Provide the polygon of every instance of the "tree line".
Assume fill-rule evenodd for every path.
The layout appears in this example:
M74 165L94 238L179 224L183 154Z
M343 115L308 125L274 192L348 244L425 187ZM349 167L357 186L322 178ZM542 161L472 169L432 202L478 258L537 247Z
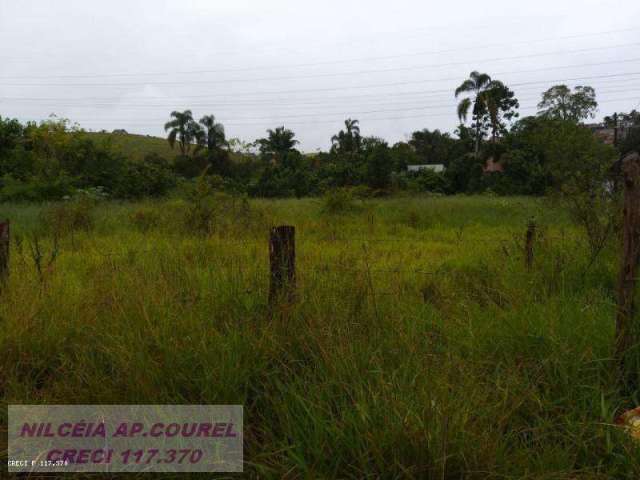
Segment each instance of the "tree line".
M382 195L395 191L426 192L448 194L490 191L505 195L514 194L541 195L565 185L571 173L597 162L599 171L609 172L621 153L640 148L640 114L634 110L604 120L609 124L621 121L631 129L616 149L601 143L581 122L594 117L598 105L594 89L588 86L555 85L542 94L537 115L519 118L519 101L508 85L474 70L453 93L458 100L457 113L460 124L453 134L425 129L413 132L409 140L390 145L382 138L362 135L358 119L345 119L343 128L331 137L331 148L323 153L303 154L297 149L298 141L293 131L282 126L267 130L266 135L250 143L226 138L224 126L211 114L196 120L190 110L172 111L164 127L173 154L172 159L150 153L142 160L133 160L116 151L110 143L95 141L81 129L71 126L68 121L52 119L38 123L23 124L14 119L0 118L0 200L54 200L73 195L77 190L96 189L115 198L133 198L163 196L199 177L227 191L263 197L280 197L317 195L335 188L354 188L363 195ZM407 165L439 164L445 167L442 173L427 169L408 173ZM500 165L499 171L487 172L487 160Z

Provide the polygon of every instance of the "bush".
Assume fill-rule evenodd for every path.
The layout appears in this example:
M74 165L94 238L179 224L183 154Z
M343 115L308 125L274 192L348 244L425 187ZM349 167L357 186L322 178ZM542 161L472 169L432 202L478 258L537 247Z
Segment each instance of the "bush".
M372 188L380 190L388 188L391 182L391 175L393 166L389 148L384 144L375 147L373 151L367 156L366 177L367 184Z
M306 168L301 167L300 165L286 166L279 166L268 165L262 172L259 178L251 183L248 188L249 195L271 198L284 197L300 197L315 194L319 191L319 182L317 176Z
M74 190L72 179L64 174L54 178L36 177L31 177L26 180L19 180L9 175L5 175L2 179L2 187L0 190L0 201L51 201L60 200L73 194Z
M55 236L61 236L79 231L88 231L92 230L94 226L93 211L96 200L90 196L85 194L79 194L72 199L67 201L61 202L49 207L43 211L43 219L46 226Z
M201 176L196 183L184 187L185 202L181 206L181 218L186 229L193 233L207 235L214 233L234 235L236 233L254 229L258 226L264 230L267 222L264 214L250 205L247 197L233 195L217 190L214 185L221 185L222 178L218 176L205 177Z
M349 189L343 188L330 191L324 194L323 201L322 212L329 214L345 213L354 210L355 206L352 193Z
M158 211L152 208L140 208L134 211L130 216L130 220L132 224L142 232L147 232L153 228L157 228L160 224L161 217Z
M184 218L185 227L192 232L202 234L210 234L216 209L216 204L214 200L214 191L210 184L207 183L206 177L200 176L193 187L187 193L187 208Z
M442 173L438 173L431 170L422 170L418 172L410 174L408 182L411 190L418 192L445 193L448 189L448 184L446 178Z
M357 185L359 186L352 187L349 191L353 198L358 199L365 199L370 198L374 196L374 192L366 185Z
M146 156L143 162L127 162L122 177L119 182L115 192L118 197L127 198L154 197L158 197L166 195L170 190L176 186L176 177L171 170L167 161L163 158L155 154L151 154Z
M480 191L482 187L483 168L484 160L477 158L473 154L468 154L451 161L451 162L444 174L447 181L447 185L450 193L459 193L466 192L468 193Z

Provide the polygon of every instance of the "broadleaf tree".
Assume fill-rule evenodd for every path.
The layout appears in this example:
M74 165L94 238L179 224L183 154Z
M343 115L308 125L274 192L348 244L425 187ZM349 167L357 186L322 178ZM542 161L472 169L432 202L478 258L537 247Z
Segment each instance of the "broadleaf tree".
M566 85L557 85L550 88L542 94L541 102L538 105L539 110L538 115L548 118L571 121L577 123L588 118L593 118L597 109L598 104L596 100L595 90L589 86L577 86L572 90Z

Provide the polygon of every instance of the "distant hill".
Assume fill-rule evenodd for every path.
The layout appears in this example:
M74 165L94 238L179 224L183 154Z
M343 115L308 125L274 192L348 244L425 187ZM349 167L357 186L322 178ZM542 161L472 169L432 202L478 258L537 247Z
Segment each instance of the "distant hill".
M156 137L136 134L123 133L122 131L115 131L114 133L100 132L86 132L87 136L97 142L101 142L110 141L114 149L134 161L139 161L143 160L145 156L151 153L155 153L169 160L173 159L179 150L172 150L165 138Z
M136 134L131 134L121 130L116 130L113 132L86 132L83 134L97 143L106 142L110 142L114 149L132 161L141 161L149 154L154 153L172 162L179 153L179 149L177 145L173 150L165 138ZM229 158L236 163L242 159L242 155L231 152Z

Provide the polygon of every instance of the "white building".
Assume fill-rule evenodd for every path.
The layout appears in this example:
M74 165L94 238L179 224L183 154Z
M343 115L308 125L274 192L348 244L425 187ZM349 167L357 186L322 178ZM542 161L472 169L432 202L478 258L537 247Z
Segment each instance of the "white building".
M440 173L444 172L445 168L443 164L423 164L421 165L408 165L406 170L410 173L414 173L419 172L425 170L430 170L436 173Z

